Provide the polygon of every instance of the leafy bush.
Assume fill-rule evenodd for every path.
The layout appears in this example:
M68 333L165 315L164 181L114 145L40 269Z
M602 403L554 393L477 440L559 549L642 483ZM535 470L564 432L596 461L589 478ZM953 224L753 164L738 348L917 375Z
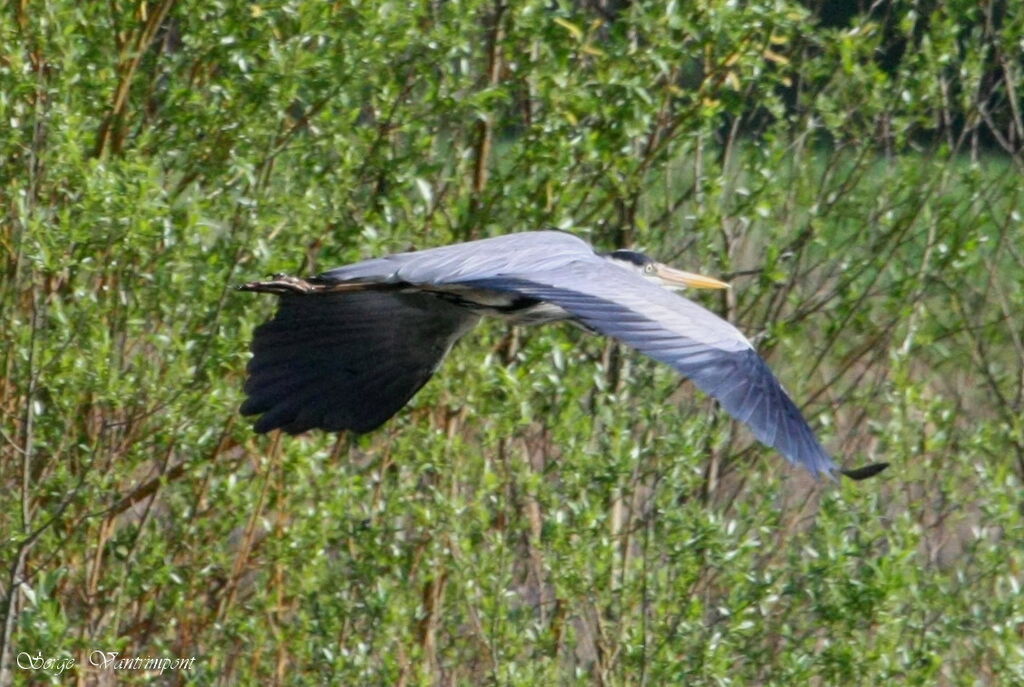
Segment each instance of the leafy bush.
M153 676L136 669L105 676L89 663L96 649L131 657L197 657L193 669L164 672L165 682L399 684L1005 684L1024 681L1021 596L1024 358L1019 315L1024 303L1019 92L1024 14L1015 3L879 3L843 18L815 3L257 2L50 3L14 5L0 16L0 200L2 366L0 492L3 682L62 682L67 674L19 669L19 653L73 659L79 678L142 684ZM370 436L257 437L237 414L250 334L274 304L233 291L234 284L277 271L305 274L378 254L551 225L581 234L603 250L632 244L681 267L729 276L735 289L705 303L739 325L767 357L841 462L892 461L885 476L857 485L816 483L749 438L670 371L613 344L561 326L517 331L489 322L455 350L439 375L393 420Z

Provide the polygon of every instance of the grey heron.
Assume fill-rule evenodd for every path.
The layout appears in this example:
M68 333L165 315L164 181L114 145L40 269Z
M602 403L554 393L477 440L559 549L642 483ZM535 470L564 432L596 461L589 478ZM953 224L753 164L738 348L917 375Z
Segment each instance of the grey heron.
M569 320L592 332L609 336L675 369L715 399L761 441L813 474L844 474L857 480L878 473L885 463L842 471L824 450L800 412L748 340L731 324L674 291L683 288L728 288L725 282L665 266L638 252L622 250L601 254L579 237L555 229L519 233L361 261L305 279L281 275L240 286L240 290L275 293L281 298L276 316L255 329L241 414L258 416L253 429L261 433L276 429L295 434L310 430L369 432L394 416L430 378L452 346L484 316L496 316L521 325Z

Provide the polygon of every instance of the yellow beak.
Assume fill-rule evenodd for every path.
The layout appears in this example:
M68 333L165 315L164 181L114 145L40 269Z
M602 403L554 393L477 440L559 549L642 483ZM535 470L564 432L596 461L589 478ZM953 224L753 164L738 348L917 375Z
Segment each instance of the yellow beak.
M660 263L656 263L655 268L657 276L671 285L700 289L724 289L731 288L729 284L719 280L710 277L675 269Z

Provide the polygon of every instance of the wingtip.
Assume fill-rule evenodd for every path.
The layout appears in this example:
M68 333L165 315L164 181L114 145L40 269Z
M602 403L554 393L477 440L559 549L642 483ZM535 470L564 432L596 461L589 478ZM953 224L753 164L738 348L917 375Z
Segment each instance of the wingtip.
M880 473L890 466L888 462L881 462L879 463L874 463L852 469L843 469L839 470L840 474L856 481L864 480L872 477Z

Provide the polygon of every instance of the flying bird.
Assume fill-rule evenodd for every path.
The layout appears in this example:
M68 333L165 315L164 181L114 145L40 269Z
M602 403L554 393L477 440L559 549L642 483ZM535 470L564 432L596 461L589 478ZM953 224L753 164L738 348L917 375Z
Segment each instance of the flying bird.
M831 460L796 406L748 340L733 325L674 291L687 288L714 289L729 288L723 281L669 267L630 249L600 254L578 236L555 230L525 232L367 260L304 279L282 275L240 286L239 290L275 293L281 298L276 316L255 329L241 414L259 416L253 427L260 434L277 428L293 435L310 430L370 432L395 415L430 378L455 343L485 316L499 317L517 325L570 321L593 333L607 335L675 369L720 403L728 413L748 427L756 438L815 475L843 474L858 480L882 471L884 463L843 471Z

